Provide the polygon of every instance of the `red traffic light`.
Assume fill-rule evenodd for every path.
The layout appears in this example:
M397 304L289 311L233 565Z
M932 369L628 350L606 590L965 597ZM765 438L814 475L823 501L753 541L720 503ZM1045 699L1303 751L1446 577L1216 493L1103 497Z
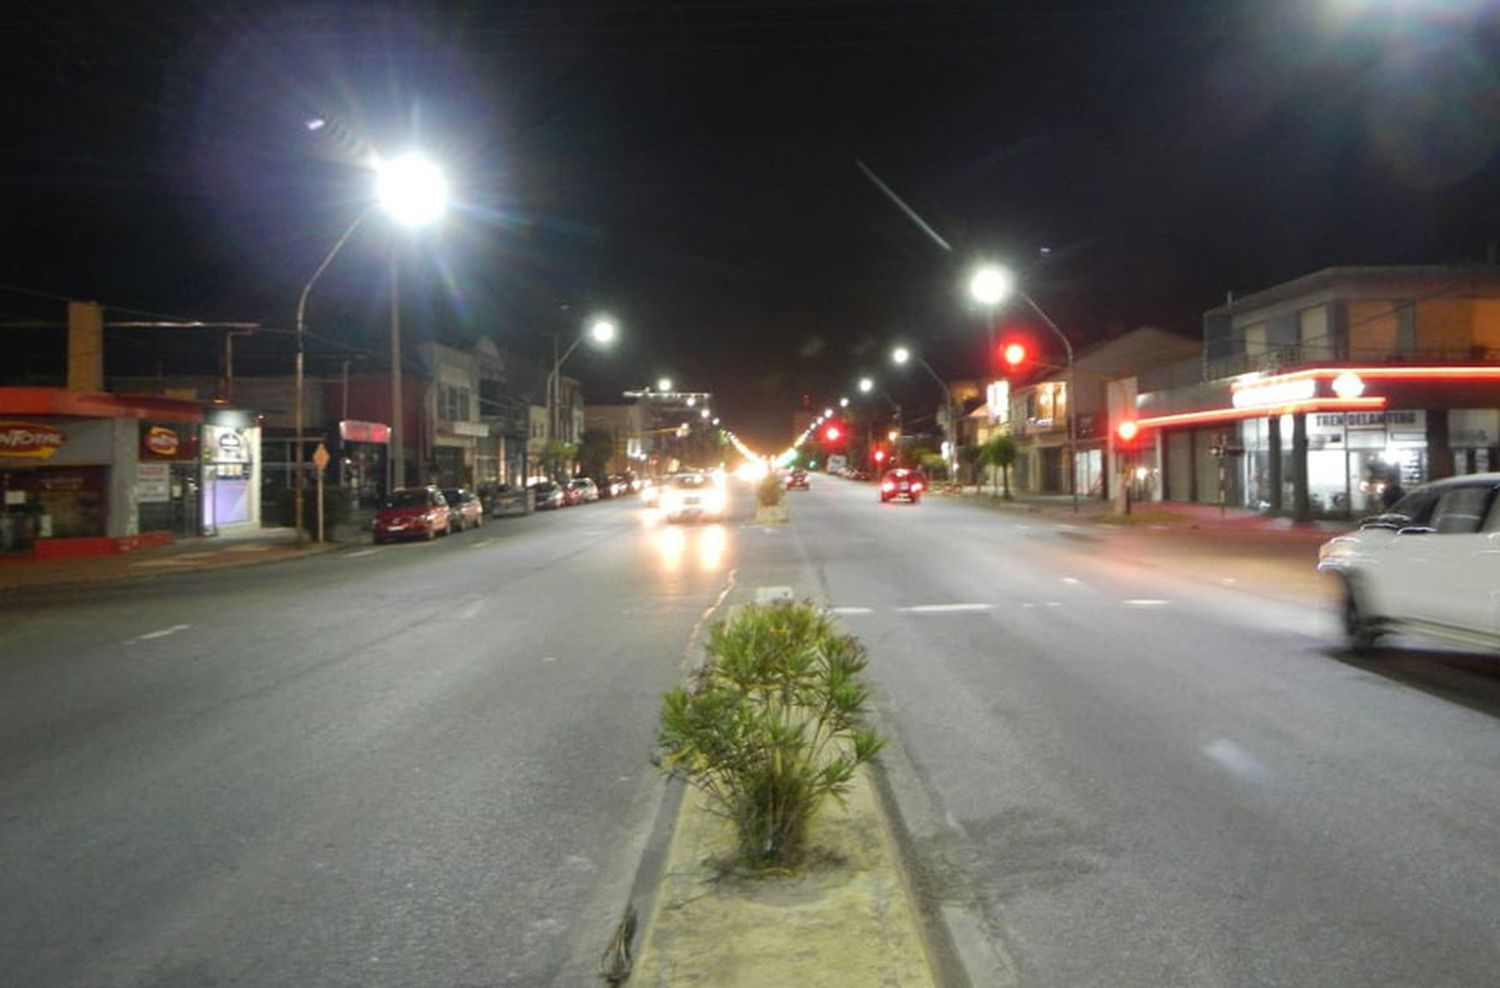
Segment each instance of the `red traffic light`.
M1133 420L1126 420L1119 423L1116 428L1116 435L1120 442L1127 445L1132 444L1139 436L1139 426L1137 422Z
M1028 363L1030 355L1027 345L1023 342L1018 340L1013 340L1002 344L999 355L1002 363L1006 368L1013 371L1018 370Z
M873 457L876 463L879 464L884 462L887 456L886 451L878 448L873 452Z
M824 433L825 440L830 443L837 442L842 436L842 431L837 424L827 426Z

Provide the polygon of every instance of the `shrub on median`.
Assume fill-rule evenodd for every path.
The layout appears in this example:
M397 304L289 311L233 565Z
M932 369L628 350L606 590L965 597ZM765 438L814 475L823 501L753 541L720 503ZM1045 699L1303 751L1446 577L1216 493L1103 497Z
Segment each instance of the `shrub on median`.
M707 645L708 661L688 688L679 688L664 696L659 742L663 770L679 773L707 794L716 811L735 824L741 862L753 869L794 865L801 855L808 822L828 795L841 800L858 766L883 748L884 739L862 724L869 694L857 678L867 665L866 651L854 637L839 634L826 614L810 604L751 606L712 629Z
M759 483L756 490L758 504L763 507L771 507L781 503L783 495L782 483L774 471L768 473Z

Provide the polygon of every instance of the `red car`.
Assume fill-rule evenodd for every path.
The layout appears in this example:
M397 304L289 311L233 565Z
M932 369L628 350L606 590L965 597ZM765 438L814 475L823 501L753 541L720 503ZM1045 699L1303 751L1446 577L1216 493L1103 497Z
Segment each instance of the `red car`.
M434 486L412 488L400 488L391 492L376 516L373 532L373 541L378 544L397 539L420 537L431 541L438 534L448 534L451 530L449 509L442 493Z
M924 476L916 471L901 468L886 471L880 483L880 502L884 503L898 498L907 500L914 504L918 503L927 486Z
M805 469L798 468L791 471L787 478L786 485L787 490L792 490L796 489L805 490L810 490L810 479L808 473Z

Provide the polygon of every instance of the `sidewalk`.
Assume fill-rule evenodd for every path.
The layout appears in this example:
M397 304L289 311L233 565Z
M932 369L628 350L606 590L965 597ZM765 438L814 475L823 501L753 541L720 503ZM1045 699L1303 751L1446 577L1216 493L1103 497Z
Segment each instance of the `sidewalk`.
M169 573L194 572L262 564L312 556L335 549L340 543L309 544L299 549L296 545L296 534L293 528L263 528L249 532L183 539L167 546L148 548L116 555L69 559L0 559L0 595L29 590L116 582L147 578Z
M1221 535L1284 539L1320 543L1356 527L1356 521L1326 520L1298 523L1289 518L1238 508L1221 508L1217 505L1181 502L1138 502L1133 504L1131 516L1123 516L1118 513L1114 502L1086 497L1079 497L1076 513L1071 495L1013 495L1011 502L994 497L986 487L982 492L966 487L961 494L933 493L948 497L972 501L997 510L1041 513L1057 520L1075 519L1080 522L1129 526L1139 529L1213 533Z

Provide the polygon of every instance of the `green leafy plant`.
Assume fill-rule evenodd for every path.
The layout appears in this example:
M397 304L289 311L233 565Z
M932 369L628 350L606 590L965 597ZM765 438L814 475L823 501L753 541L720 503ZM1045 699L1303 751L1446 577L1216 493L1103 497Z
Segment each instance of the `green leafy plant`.
M1009 434L1001 434L993 437L980 447L979 462L995 471L993 475L997 488L1003 477L1004 488L1003 499L1012 500L1009 481L1009 472L1016 459L1017 451L1014 439Z
M728 622L713 626L706 647L709 659L690 685L664 695L659 740L662 770L679 774L707 794L713 811L734 822L741 863L755 869L792 866L800 859L810 819L829 796L841 801L858 766L878 754L886 741L863 724L869 694L858 679L867 664L866 652L855 637L839 634L826 614L808 603L747 607Z
M783 491L780 480L774 471L769 473L758 483L756 491L758 504L764 507L770 507L782 503Z

